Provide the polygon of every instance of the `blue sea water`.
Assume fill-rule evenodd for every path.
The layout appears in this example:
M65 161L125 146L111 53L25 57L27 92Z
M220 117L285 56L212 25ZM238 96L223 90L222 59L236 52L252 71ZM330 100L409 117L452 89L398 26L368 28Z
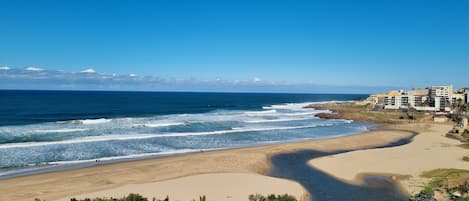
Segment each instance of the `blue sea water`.
M125 159L209 150L249 146L324 138L353 134L365 131L371 124L340 120L318 119L315 114L329 111L320 111L303 107L315 102L352 100L358 98L364 98L368 95L332 94L279 94L257 93L199 93L177 92L124 92L70 91L19 91L5 90L0 92L0 176L31 168L95 161Z

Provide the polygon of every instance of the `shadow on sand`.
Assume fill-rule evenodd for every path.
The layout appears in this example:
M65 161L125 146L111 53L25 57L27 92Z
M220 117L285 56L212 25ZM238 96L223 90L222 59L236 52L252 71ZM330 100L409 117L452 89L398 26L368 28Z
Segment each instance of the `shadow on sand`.
M366 176L363 180L363 184L359 185L351 184L344 182L326 174L308 165L307 162L315 158L336 154L348 152L356 150L343 150L331 152L324 152L313 150L302 150L297 152L277 154L271 157L272 166L268 173L271 176L293 180L301 184L307 191L313 201L405 201L409 198L401 192L397 186L388 177L380 176ZM384 146L367 148L381 148L399 146L411 142L413 136L408 138L397 141Z

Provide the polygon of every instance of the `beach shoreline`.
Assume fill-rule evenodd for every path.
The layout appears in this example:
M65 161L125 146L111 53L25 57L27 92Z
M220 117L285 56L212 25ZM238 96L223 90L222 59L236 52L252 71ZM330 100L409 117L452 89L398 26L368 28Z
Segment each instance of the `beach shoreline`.
M67 196L76 195L114 188L128 184L163 181L200 174L215 173L251 173L265 175L270 167L269 158L275 154L305 149L311 149L327 151L349 148L359 149L387 144L393 141L412 136L414 134L404 131L374 130L364 133L327 139L315 140L300 142L223 150L209 151L201 153L195 153L140 160L98 165L79 169L59 171L0 180L1 191L7 193L0 195L0 199L30 200L36 198L51 200L59 199ZM71 183L80 188L71 188ZM179 167L184 167L179 171L174 170Z
M147 156L143 156L114 159L103 160L101 159L85 161L77 161L76 163L62 164L52 164L29 168L22 169L25 171L17 171L19 172L12 171L13 173L0 174L0 180L32 175L49 173L59 171L65 171L86 168L102 165L145 160L149 160L161 158L172 157L184 155L202 153L206 153L220 151L225 151L241 149L250 148L280 145L295 143L300 143L305 142L339 138L348 136L359 135L367 132L380 130L384 130L383 125L377 124L371 124L367 127L367 131L359 132L346 133L335 136L323 138L306 139L298 140L293 140L282 142L263 143L250 145L230 147L225 148L205 149L178 153L150 154Z

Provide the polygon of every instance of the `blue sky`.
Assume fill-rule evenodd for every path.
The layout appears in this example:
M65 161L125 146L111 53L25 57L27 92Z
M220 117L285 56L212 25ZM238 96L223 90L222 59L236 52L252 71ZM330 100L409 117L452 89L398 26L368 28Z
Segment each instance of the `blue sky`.
M169 90L263 91L322 92L371 92L397 87L411 87L454 83L455 87L469 86L469 1L298 1L241 1L179 1L175 0L145 1L20 1L0 1L0 66L7 67L0 71L0 88L82 89ZM139 79L142 83L135 85L102 78L114 74L120 78ZM84 77L79 72L89 68L98 72L93 76ZM24 69L31 66L44 69L37 80L39 72ZM89 79L99 84L89 85ZM144 84L158 80L158 84ZM58 79L56 74L61 74L62 78ZM76 80L70 85L70 79Z

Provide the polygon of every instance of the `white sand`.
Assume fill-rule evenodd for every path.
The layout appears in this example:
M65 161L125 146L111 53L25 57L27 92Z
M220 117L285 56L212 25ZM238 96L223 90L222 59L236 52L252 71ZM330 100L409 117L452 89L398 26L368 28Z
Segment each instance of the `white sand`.
M150 199L154 197L162 199L169 195L170 200L190 201L195 198L197 201L200 195L207 195L207 200L226 201L237 201L248 200L249 195L255 193L266 195L273 193L276 194L283 194L287 193L301 199L306 193L302 186L295 182L287 180L264 176L256 174L242 173L220 173L216 174L206 174L184 177L171 180L140 184L131 184L112 189L68 197L57 201L69 201L71 197L82 198L109 197L121 197L133 193L138 193Z
M456 146L462 143L455 140L447 138L444 135L453 127L448 124L430 124L429 129L425 129L418 135L414 139L411 143L403 146L380 149L375 149L356 151L319 158L310 161L309 164L325 172L342 179L350 181L356 181L360 173L381 173L400 175L411 175L410 179L401 180L401 185L410 193L414 193L420 190L427 180L420 177L422 172L439 168L448 168L469 169L469 162L462 161L462 157L469 154L469 151Z

